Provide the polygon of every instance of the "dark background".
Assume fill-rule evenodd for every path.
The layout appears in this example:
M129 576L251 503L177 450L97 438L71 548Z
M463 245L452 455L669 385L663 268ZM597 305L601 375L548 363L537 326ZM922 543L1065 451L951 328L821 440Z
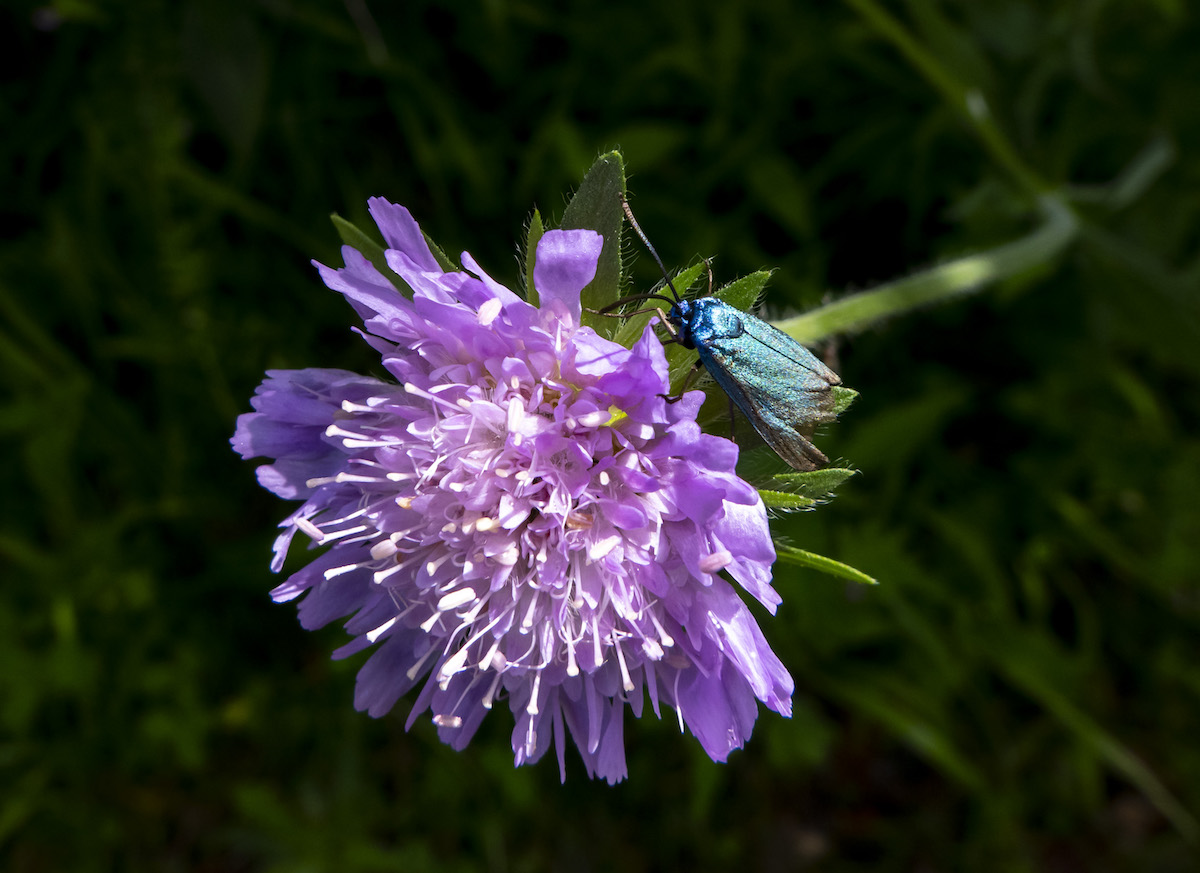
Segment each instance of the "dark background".
M1029 193L870 15L869 2L425 2L64 0L57 5L6 4L0 102L0 490L0 869L7 871L538 871L543 870L1194 871L1200 803L1200 393L1200 25L1184 0L912 0L885 4L952 82L982 95L1021 165L1071 201L1083 230L1060 256L971 298L905 315L827 348L861 400L820 439L824 451L861 469L831 505L777 523L795 544L863 568L883 584L866 589L780 565L783 606L764 631L798 681L794 719L763 713L749 747L717 766L669 720L626 720L630 780L616 787L589 782L570 751L565 787L553 761L512 769L509 713L496 711L465 753L441 747L426 719L404 734L408 699L380 721L352 710L353 676L362 659L328 661L343 631L301 632L291 606L270 603L269 542L288 507L264 492L226 443L265 367L376 368L341 298L321 285L308 259L340 264L331 210L363 223L370 194L405 204L448 252L468 249L500 281L517 282L517 244L534 203L551 222L597 153L622 147L640 220L670 265L714 254L719 279L777 266L768 301L778 315L1021 237L1037 224ZM1120 175L1148 147L1162 158L1155 173ZM654 281L651 260L640 258L635 282Z

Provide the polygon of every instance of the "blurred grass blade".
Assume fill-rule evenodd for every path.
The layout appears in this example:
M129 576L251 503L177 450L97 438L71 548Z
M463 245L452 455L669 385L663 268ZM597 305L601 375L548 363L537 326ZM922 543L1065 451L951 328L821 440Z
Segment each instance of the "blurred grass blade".
M946 775L975 792L980 794L986 790L986 778L956 746L942 727L912 711L911 706L903 706L893 700L894 695L883 688L875 687L861 680L842 681L827 687L831 695L841 698L847 705L880 722L894 735L904 741Z
M1176 160L1178 153L1174 143L1164 135L1158 135L1151 140L1109 184L1095 186L1072 186L1069 191L1072 200L1101 203L1116 211L1123 209L1135 202L1149 189Z
M974 131L995 162L1006 170L1025 192L1034 196L1041 196L1047 186L1020 157L1010 141L997 124L990 110L980 81L964 82L950 71L937 54L928 50L893 16L874 0L845 0L865 21L894 46L908 62L938 90L946 101ZM966 67L960 66L958 71L963 72Z
M1001 673L1015 686L1036 700L1098 757L1140 790L1145 796L1174 826L1189 841L1196 842L1200 835L1200 828L1195 817L1176 799L1154 773L1131 752L1049 682L1041 651L1045 646L1024 646L1017 644L989 646L989 653Z

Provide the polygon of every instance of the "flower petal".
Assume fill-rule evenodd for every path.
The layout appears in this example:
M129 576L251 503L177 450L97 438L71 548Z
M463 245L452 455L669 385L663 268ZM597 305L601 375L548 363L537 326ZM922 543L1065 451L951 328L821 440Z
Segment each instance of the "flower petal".
M580 291L594 278L603 244L602 235L590 230L551 230L544 233L537 245L534 272L534 283L544 308L557 308L574 324L579 324L581 315Z

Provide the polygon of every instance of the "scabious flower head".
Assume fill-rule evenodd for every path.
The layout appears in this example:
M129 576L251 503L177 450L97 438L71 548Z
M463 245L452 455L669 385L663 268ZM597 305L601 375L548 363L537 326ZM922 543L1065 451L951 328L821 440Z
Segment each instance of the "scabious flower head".
M413 291L408 298L356 248L344 247L344 268L317 267L327 285L345 296L363 320L363 336L380 355L388 381L330 369L269 371L231 441L241 456L275 459L258 470L259 483L281 497L304 501L281 525L272 568L278 572L297 532L328 549L272 592L277 602L298 598L302 626L315 629L343 616L352 639L336 657L375 647L358 675L355 706L380 717L407 691L424 683L407 722L429 709L442 740L461 750L497 701L506 701L515 718L512 743L517 765L539 759L554 741L562 774L568 731L591 774L615 782L626 776L622 714L666 702L714 760L723 760L750 736L759 702L789 716L792 681L724 572L773 612L780 599L770 584L774 554L762 499L734 470L738 450L731 441L702 432L696 422L701 392L667 403L670 387L664 349L650 325L631 349L605 339L581 322L580 292L596 274L603 239L590 230L548 230L538 242L533 277L541 304L535 307L492 279L464 252L464 272L443 271L406 208L374 198L370 211L385 237L387 266Z

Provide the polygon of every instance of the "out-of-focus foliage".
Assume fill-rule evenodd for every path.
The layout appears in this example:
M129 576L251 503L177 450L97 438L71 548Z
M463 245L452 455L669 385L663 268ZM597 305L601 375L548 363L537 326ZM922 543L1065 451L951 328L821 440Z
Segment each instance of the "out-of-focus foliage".
M0 90L0 343L3 518L0 552L0 870L729 870L1194 870L1200 792L1200 51L1198 13L1176 0L891 2L887 10L945 77L916 65L868 2L452 3L309 0L66 1L6 6L0 22L9 38ZM467 753L441 747L428 723L403 734L401 712L376 722L351 709L354 661L328 661L341 632L301 633L291 607L270 604L267 556L281 508L226 446L233 422L266 367L372 367L341 299L321 286L307 260L338 261L331 210L364 224L367 195L404 202L451 255L466 246L498 279L516 283L522 223L534 203L550 224L597 152L623 147L638 217L669 264L713 254L719 279L776 266L767 302L780 315L1023 235L1035 224L1030 181L1067 196L1082 230L1062 256L971 299L910 314L824 350L861 398L821 440L822 450L861 469L829 507L779 520L790 542L865 570L882 584L863 588L780 563L783 606L766 631L798 680L795 718L762 717L748 749L715 766L669 720L627 724L631 779L615 789L586 782L574 762L562 787L553 764L513 771L504 713L495 713ZM1007 165L966 119L986 110L1018 164ZM640 259L639 283L655 281L649 258Z

